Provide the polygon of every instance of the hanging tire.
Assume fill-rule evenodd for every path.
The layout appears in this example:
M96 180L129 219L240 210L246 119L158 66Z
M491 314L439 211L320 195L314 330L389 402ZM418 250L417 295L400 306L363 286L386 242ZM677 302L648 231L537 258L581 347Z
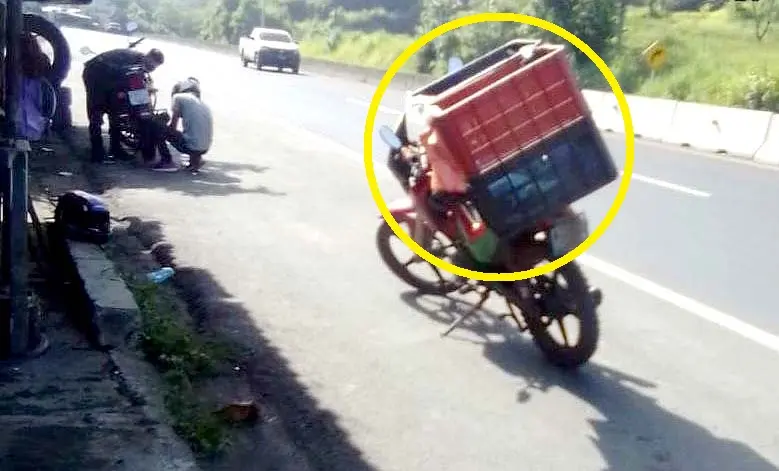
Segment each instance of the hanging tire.
M59 28L54 23L39 15L28 13L23 14L23 31L43 37L46 41L50 43L53 50L53 60L51 65L45 75L47 79L55 88L59 88L69 73L71 65L71 57L69 45L65 37Z

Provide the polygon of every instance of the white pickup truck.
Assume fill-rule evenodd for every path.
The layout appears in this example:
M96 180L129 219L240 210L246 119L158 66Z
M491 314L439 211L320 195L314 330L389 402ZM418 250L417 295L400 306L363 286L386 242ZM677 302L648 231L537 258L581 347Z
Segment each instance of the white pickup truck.
M250 62L255 64L257 69L267 66L275 67L279 70L287 68L292 70L295 74L299 73L301 59L298 44L286 30L263 28L253 28L251 35L239 38L239 48L242 65L246 68Z

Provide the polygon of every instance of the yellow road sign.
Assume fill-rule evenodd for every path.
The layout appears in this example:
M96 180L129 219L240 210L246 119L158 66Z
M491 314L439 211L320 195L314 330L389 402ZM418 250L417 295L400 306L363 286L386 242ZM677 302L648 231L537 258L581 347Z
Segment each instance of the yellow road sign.
M642 52L642 55L651 69L656 70L664 64L666 60L666 51L663 45L656 41L648 47Z

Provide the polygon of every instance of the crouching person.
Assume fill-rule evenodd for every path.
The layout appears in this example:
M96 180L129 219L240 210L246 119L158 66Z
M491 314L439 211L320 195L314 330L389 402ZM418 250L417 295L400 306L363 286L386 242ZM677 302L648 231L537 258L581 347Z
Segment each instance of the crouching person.
M172 158L168 143L179 152L189 157L189 164L187 169L196 173L203 165L202 157L208 152L212 144L213 134L213 122L210 108L202 101L199 80L191 77L175 85L172 91L171 118L169 123L155 123L153 140L157 143L157 150L160 155L160 161L151 168L156 171L173 172L179 170ZM177 130L180 121L182 130Z

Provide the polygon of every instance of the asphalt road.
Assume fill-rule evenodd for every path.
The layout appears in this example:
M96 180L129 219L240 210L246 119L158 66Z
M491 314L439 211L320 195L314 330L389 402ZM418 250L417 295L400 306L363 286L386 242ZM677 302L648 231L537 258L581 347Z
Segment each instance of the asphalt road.
M198 178L119 169L110 197L118 212L160 222L179 263L207 270L283 353L312 394L331 411L374 467L393 470L474 469L767 470L779 466L779 409L774 398L779 382L775 375L779 318L773 308L772 287L779 274L772 236L779 233L772 211L779 199L779 176L775 171L652 143L637 143L635 177L625 205L607 234L582 259L592 280L604 288L602 344L591 365L571 379L548 369L529 342L506 336L506 329L488 317L442 340L437 337L446 314L437 310L445 302L436 298L412 299L407 288L382 266L372 242L378 214L365 182L361 159L364 118L373 91L370 85L313 75L298 76L241 68L238 58L165 44L168 61L154 76L163 90L190 74L200 77L218 126L208 171ZM84 43L98 51L123 43L121 38L70 29L66 33L76 56ZM601 219L616 191L616 184L582 202L593 222ZM402 94L394 90L384 99L377 122L393 122ZM623 160L624 144L620 136L606 136L617 161ZM394 183L379 171L381 188L387 198L399 195ZM81 65L75 64L71 76L77 91ZM326 464L339 470L336 456Z

